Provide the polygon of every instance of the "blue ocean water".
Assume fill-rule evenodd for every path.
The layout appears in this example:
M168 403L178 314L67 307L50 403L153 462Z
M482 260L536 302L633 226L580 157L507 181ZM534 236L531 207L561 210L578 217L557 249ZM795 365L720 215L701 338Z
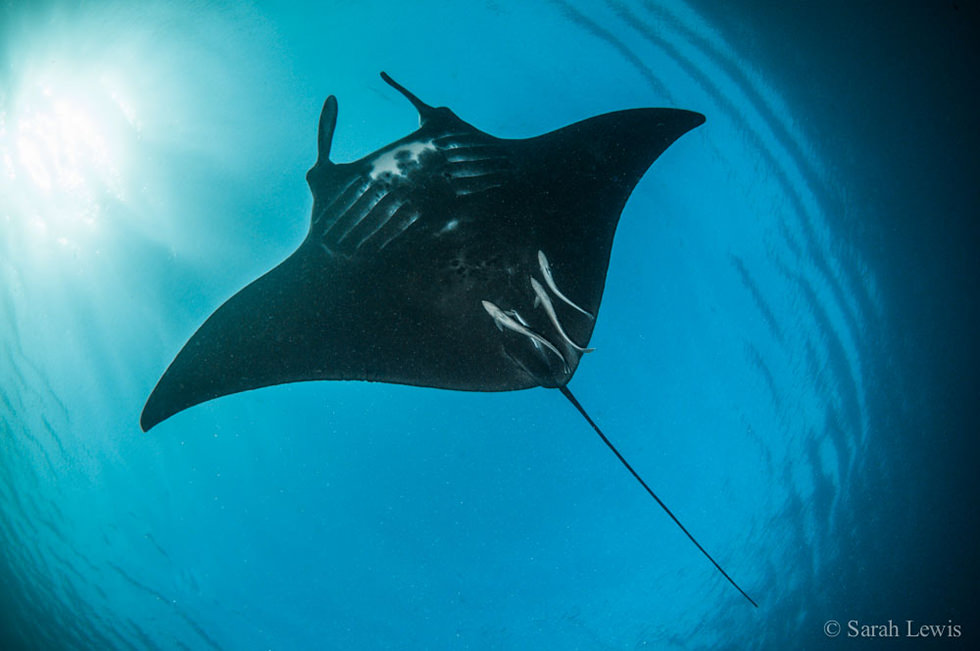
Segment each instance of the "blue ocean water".
M0 649L425 649L822 648L976 644L977 617L978 238L977 12L972 3L812 3L552 0L548 2L0 2ZM417 115L377 74L382 71L490 134L527 138L596 114L629 107L668 106L700 111L708 122L670 147L639 183L620 220L593 347L569 386L614 442L698 539L758 603L755 610L713 569L554 390L475 394L366 383L309 382L234 395L192 408L143 435L137 421L147 395L176 352L217 305L289 254L306 235L312 202L303 175L316 159L316 119L328 93L340 99L333 159L353 160L415 129ZM852 631L888 633L893 622L900 638L851 641Z

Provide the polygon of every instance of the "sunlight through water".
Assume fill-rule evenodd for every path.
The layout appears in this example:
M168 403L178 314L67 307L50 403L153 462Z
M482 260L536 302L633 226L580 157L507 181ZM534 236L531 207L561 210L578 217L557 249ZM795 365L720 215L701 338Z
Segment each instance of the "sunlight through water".
M125 201L131 179L129 173L131 151L140 133L134 107L126 97L124 85L113 80L112 72L96 69L82 69L68 62L48 64L47 68L27 70L12 94L10 105L0 117L0 157L3 161L3 182L0 186L8 229L20 230L27 243L42 247L53 243L73 249L85 248L98 233L108 203Z

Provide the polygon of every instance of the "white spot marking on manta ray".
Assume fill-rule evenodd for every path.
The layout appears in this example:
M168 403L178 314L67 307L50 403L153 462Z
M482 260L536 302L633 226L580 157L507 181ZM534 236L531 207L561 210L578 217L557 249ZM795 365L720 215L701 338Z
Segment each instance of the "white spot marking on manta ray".
M411 164L418 164L423 153L437 151L432 139L425 141L417 141L406 144L379 155L373 162L370 176L372 181L376 181L385 174L393 177L405 177L405 172L404 168Z

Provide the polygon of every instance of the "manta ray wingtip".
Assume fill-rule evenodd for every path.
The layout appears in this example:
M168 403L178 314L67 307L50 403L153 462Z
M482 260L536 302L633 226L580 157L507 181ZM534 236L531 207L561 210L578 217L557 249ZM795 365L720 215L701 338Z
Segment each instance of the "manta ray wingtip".
M677 110L687 115L690 125L687 130L691 130L700 126L706 122L706 117L704 114L694 111L681 110Z
M148 413L149 409L150 401L149 399L140 415L139 425L142 431L147 432L153 427L160 422L161 419Z

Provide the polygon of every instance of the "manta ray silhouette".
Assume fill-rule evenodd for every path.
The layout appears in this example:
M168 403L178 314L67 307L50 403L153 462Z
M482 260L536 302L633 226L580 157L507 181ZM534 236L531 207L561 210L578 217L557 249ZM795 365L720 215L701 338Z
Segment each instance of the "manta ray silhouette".
M672 109L631 109L600 115L530 139L498 139L474 128L446 108L430 107L383 72L380 76L409 100L419 112L420 129L351 164L331 162L329 155L337 118L337 99L328 96L319 119L318 160L306 176L314 198L310 230L299 248L282 263L235 294L206 320L174 359L147 400L140 421L144 432L183 409L221 396L272 385L309 380L363 380L472 391L510 391L538 386L559 388L639 482L734 587L755 604L701 546L614 447L567 388L590 339L601 300L616 226L629 195L647 169L678 137L705 122L699 113Z

